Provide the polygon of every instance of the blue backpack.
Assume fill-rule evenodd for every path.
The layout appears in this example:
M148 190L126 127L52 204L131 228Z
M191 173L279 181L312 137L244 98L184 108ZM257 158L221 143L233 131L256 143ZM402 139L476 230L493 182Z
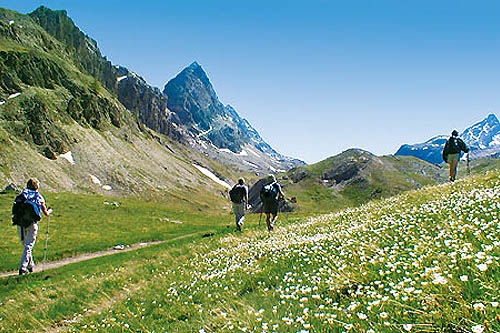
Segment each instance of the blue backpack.
M33 224L38 222L41 218L40 213L40 209L38 204L27 199L23 192L15 198L12 208L12 224L17 225L23 227L28 227Z

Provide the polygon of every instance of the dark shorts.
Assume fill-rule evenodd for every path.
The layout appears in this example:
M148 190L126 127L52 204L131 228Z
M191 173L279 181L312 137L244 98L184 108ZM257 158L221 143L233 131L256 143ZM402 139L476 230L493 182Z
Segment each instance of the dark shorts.
M263 206L263 212L267 214L270 214L277 215L278 211L278 201L271 201L269 202L265 202Z

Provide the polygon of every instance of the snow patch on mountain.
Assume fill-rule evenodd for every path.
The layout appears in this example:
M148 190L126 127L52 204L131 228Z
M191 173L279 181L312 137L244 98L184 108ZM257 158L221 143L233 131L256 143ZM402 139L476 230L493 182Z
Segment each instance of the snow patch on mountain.
M92 184L93 183L97 185L101 185L101 183L100 179L95 176L91 174L89 174Z
M192 165L196 168L203 174L218 184L219 184L229 189L232 187L226 182L217 177L216 175L209 170L199 165L193 163Z
M64 159L68 161L70 164L74 165L75 163L74 158L73 160L72 152L70 151L67 152L63 154L61 154L57 157L59 158L59 157Z

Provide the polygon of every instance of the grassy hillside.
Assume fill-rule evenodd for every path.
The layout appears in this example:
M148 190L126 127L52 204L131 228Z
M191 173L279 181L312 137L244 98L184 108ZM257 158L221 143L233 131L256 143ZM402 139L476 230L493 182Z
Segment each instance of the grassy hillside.
M183 201L182 196L174 197L168 202L130 198L109 197L94 195L49 192L43 194L49 206L54 208L54 213L51 217L47 260L52 261L84 253L94 252L111 248L115 245L129 245L141 242L170 239L184 235L210 232L232 226L231 219L225 200L216 201L200 192L198 197ZM0 248L0 272L18 269L21 249L15 226L10 225L10 212L15 192L2 192L0 196ZM44 217L39 224L39 234L37 247L34 253L36 262L40 262L44 255L43 249L46 238L48 218Z
M73 331L89 330L124 331L221 331L398 332L415 331L438 332L494 332L500 330L499 306L500 246L499 217L500 171L493 171L449 184L432 186L354 208L301 220L299 223L281 224L272 234L262 231L249 231L240 235L233 234L208 240L200 239L174 246L165 245L113 258L100 259L96 264L79 265L40 274L4 280L0 292L0 327L15 324L18 330L30 329L41 330L51 326L60 326Z
M298 211L320 212L326 212L336 209L361 204L373 199L388 197L404 191L420 188L425 185L434 184L445 180L442 175L443 170L436 166L412 157L376 156L368 152L357 149L351 149L340 154L314 164L292 169L281 177L280 183L284 186L287 196L295 196L298 202L297 207Z
M204 204L213 204L222 199L223 188L200 173L191 163L196 162L214 171L222 178L231 179L234 171L230 167L211 161L205 156L148 129L115 98L115 93L106 89L75 57L75 45L67 45L51 36L29 16L0 8L0 189L11 182L22 186L30 176L41 180L45 190L122 196L131 195L149 198L154 197L170 200L202 197L209 200ZM94 52L81 45L88 40L78 35L74 41L88 52ZM58 17L71 27L72 23L62 12L53 12ZM74 164L60 156L66 153L71 154ZM96 58L101 59L100 54L95 54ZM45 11L41 8L39 17ZM199 194L205 192L210 195Z

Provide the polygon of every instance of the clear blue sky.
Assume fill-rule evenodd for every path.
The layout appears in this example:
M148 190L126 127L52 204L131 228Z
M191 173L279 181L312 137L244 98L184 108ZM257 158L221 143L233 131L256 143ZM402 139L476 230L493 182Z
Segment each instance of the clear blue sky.
M123 65L143 76L149 83L162 89L165 83L193 61L198 61L208 74L221 101L230 104L258 130L264 139L280 152L310 162L316 162L352 147L365 149L379 155L394 153L401 144L422 142L438 134L449 134L454 127L460 131L491 113L497 114L500 103L500 1L411 1L407 0L337 1L316 0L302 1L201 1L63 0L7 0L0 3L4 7L24 13L30 12L42 4L53 9L65 9L77 25L97 42L103 54L115 64Z

